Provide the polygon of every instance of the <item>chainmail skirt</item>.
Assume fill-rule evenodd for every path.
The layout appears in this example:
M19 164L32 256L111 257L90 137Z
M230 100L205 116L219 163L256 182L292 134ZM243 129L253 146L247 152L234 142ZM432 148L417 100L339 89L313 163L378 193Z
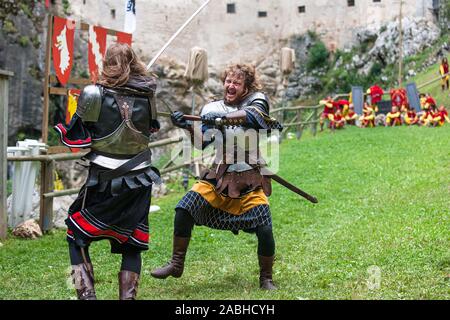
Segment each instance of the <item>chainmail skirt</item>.
M198 193L191 190L180 200L176 207L184 209L190 213L197 225L203 225L214 229L229 230L236 234L241 230L247 232L252 232L259 226L272 226L272 220L269 205L265 204L258 205L239 215L231 214L218 208L214 208L209 202Z

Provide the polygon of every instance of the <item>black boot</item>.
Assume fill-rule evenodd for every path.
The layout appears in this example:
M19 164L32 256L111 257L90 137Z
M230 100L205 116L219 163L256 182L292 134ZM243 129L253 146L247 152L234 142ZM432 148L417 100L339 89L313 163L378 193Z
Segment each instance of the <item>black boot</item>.
M136 298L139 282L139 274L131 271L130 271L123 270L118 273L119 285L119 299L122 300L135 300Z
M272 278L272 269L274 262L274 256L270 256L270 257L258 255L258 259L260 268L260 275L259 279L260 283L260 288L266 290L276 290L277 288L274 284Z
M76 265L72 265L72 274L73 283L77 292L77 296L79 300L97 300L96 295L94 287L93 268L92 264L87 264L87 268L84 263Z
M173 241L173 253L171 261L166 265L160 268L154 270L150 273L154 278L164 279L170 276L177 278L181 277L184 269L184 265L185 257L189 243L191 237L182 237L174 236Z

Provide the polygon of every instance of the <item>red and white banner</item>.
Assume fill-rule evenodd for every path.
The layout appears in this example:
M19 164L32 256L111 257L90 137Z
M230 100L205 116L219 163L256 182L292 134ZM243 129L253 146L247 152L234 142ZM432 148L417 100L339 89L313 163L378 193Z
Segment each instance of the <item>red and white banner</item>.
M53 22L52 52L53 58L53 63L56 75L61 84L65 85L69 79L73 64L74 40L75 22L76 21L55 16Z
M89 29L88 55L88 59L90 75L90 79L94 84L98 79L98 77L101 72L102 65L104 56L106 51L107 30L101 27L97 26L90 26Z
M132 42L132 34L128 33L122 32L117 31L116 33L117 37L117 42L121 43L125 43L131 46Z

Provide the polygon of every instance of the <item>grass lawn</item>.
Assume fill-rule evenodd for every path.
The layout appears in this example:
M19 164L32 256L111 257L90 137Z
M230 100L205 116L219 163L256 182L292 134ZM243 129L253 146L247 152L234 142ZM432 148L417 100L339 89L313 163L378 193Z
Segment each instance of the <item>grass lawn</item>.
M450 124L442 128L399 127L366 129L348 128L333 134L327 131L320 133L314 138L306 135L300 140L285 140L281 147L281 175L319 198L319 204L313 205L275 183L273 195L270 199L273 217L277 259L274 268L274 279L279 288L276 292L262 292L258 286L257 244L255 235L242 233L237 236L230 233L196 226L188 253L184 275L178 279L157 280L150 277L150 270L163 264L170 258L174 208L183 193L173 193L166 197L153 201L163 209L150 216L152 239L149 251L143 254L143 269L138 298L143 299L450 299ZM0 248L0 299L75 299L74 290L67 285L69 263L64 231L56 231L37 240L21 240L11 236ZM103 241L93 244L91 250L97 281L97 296L101 299L117 299L118 292L117 276L121 257L109 254L109 244Z

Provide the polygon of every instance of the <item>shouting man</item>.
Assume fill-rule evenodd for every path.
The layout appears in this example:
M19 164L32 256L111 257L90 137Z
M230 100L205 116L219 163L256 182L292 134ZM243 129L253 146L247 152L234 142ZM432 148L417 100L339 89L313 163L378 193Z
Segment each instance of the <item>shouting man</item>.
M263 93L259 92L261 88L253 66L242 64L228 66L223 74L224 96L223 100L215 101L204 106L201 112L202 123L201 130L194 130L193 126L186 121L182 112L174 112L171 119L175 125L188 130L196 148L204 148L213 141L227 147L216 154L217 157L214 166L202 174L201 178L181 200L175 209L173 248L172 258L168 264L155 270L150 274L156 278L179 277L183 274L185 257L194 225L203 225L214 229L229 230L236 234L241 230L256 234L258 241L258 258L260 270L259 279L260 288L270 290L276 289L272 279L272 268L274 263L275 245L272 229L272 220L267 197L271 195L271 182L269 177L263 175L264 161L259 154L258 145L256 153L251 154L244 146L244 157L237 160L235 155L243 148L233 140L239 132L244 133L250 129L257 130L282 130L279 122L269 116L269 101ZM215 130L214 138L208 141L209 129Z

